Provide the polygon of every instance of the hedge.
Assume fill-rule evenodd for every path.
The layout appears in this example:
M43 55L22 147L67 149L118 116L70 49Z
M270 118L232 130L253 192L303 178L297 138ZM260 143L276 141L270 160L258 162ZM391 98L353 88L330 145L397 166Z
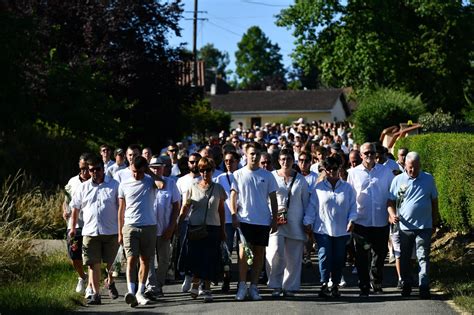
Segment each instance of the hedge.
M434 133L432 134L410 136L397 141L395 147L395 152L401 147L405 147L420 154L422 169L434 176L437 186L439 194L439 204L441 220L444 225L456 231L465 232L474 231L474 134L450 133Z

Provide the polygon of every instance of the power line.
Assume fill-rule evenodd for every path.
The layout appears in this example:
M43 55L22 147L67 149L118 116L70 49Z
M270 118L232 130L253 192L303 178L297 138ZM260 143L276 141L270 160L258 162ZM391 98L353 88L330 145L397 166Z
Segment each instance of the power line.
M282 5L272 4L264 2L256 1L246 0L242 0L242 2L259 5L271 7L279 7L286 8L289 6L287 5Z
M242 37L242 34L239 34L233 31L219 25L208 20L207 23L208 23L226 31L230 33L239 37Z

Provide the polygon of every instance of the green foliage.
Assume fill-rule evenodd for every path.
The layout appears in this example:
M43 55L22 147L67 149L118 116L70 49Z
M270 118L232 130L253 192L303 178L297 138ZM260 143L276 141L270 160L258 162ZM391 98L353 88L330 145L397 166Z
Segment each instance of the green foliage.
M433 114L429 113L425 113L419 116L418 122L423 126L422 129L425 132L447 132L451 130L455 121L449 112L445 114L442 109L437 109Z
M470 134L442 133L431 134L412 136L400 139L396 142L395 150L401 147L407 147L411 151L415 151L420 154L423 169L432 174L435 178L439 194L439 205L441 218L444 224L453 230L466 232L474 230L474 183L471 178L474 178L474 163L472 159L474 155L474 135Z
M229 63L229 56L227 52L223 52L214 47L210 42L202 47L198 51L198 59L203 60L205 63L206 70L205 75L205 79L206 85L209 83L214 83L217 77L225 80L227 76L231 71L226 69Z
M191 106L186 110L186 120L189 125L189 129L194 133L199 135L202 137L209 133L217 133L223 130L229 130L231 119L230 114L224 112L219 110L214 110L211 108L209 100L205 99L206 100L200 100Z
M378 141L381 133L385 128L410 120L416 121L419 115L426 110L419 96L414 97L407 93L391 89L384 88L380 88L374 91L368 91L360 94L357 98L358 106L352 118L355 125L354 132L354 136L357 143L362 143L368 141Z
M239 87L243 89L256 89L260 90L265 88L265 86L271 86L276 89L282 89L286 86L285 77L285 70L282 63L282 58L278 44L273 44L258 26L251 26L243 36L241 40L238 44L238 49L235 54L236 60L236 72L241 80Z
M372 0L366 1L308 0L296 2L287 9L283 9L277 19L277 25L291 29L295 38L295 49L292 55L296 63L307 72L315 68L319 70L322 84L328 86L350 86L356 89L372 89L379 86L403 89L415 95L420 95L431 111L440 106L456 114L466 105L464 94L466 90L472 91L472 52L474 48L474 14L472 2L463 1L423 0L419 1L405 0Z

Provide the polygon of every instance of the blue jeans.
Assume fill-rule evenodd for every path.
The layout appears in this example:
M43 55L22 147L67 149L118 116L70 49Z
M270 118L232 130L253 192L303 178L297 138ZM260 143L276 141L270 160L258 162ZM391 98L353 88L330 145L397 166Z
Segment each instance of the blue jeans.
M346 254L346 244L349 239L349 235L337 237L333 237L326 234L322 234L314 233L314 236L318 245L319 268L321 279L321 283L328 283L331 277L333 284L339 284L342 276L342 270L344 266Z
M420 289L429 290L429 279L430 257L429 259L430 251L432 228L427 229L411 230L400 230L400 249L401 253L400 260L401 276L404 288L410 289L413 284L413 280L411 274L411 257L414 245L416 250L416 254L419 266L419 285Z

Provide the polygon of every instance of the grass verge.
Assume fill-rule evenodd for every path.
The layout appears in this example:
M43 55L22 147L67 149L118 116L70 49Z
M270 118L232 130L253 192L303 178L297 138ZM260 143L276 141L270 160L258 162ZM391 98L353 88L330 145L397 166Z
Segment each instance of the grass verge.
M59 253L48 256L44 256L32 266L31 271L29 272L20 279L5 283L0 286L0 311L1 315L10 314L63 314L74 309L83 302L82 296L74 291L76 280L73 269L65 255Z
M465 235L458 233L447 233L439 238L433 245L432 266L431 273L435 286L441 289L452 297L454 303L470 314L474 314L474 283L473 279L474 273L474 245L473 240L474 238L472 234Z

